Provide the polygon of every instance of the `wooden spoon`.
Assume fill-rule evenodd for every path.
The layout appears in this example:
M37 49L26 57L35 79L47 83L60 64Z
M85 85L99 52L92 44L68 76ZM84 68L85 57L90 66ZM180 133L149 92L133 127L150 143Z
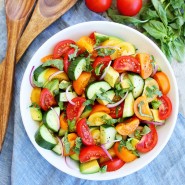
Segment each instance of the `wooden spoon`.
M77 1L78 0L38 0L37 4L33 13L31 19L28 24L24 32L19 41L17 49L16 57L16 61L17 63L28 47L35 38L46 28L55 21L62 15L72 7Z
M7 28L7 49L6 56L4 60L0 65L0 119L0 152L2 147L2 146L7 127L10 108L11 103L12 91L13 80L14 76L15 56L16 49L18 40L20 37L31 12L35 4L35 0L7 0L5 3L6 16Z

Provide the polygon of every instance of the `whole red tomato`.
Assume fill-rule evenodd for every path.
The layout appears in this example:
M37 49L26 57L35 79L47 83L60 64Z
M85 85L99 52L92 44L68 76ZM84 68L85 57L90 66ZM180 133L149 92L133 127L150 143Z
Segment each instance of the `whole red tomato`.
M137 12L138 14L142 6L142 0L117 0L117 8L120 13L126 16L133 16L137 14Z
M86 5L90 10L94 12L101 13L105 11L111 6L112 0L85 0Z

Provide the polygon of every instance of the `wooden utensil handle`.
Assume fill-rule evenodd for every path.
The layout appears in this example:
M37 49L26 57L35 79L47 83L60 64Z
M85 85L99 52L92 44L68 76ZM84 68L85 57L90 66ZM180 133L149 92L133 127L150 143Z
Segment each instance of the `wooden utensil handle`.
M15 27L12 27L11 32L12 30L12 34L10 36L8 33L8 40L9 40L7 48L7 52L5 60L0 64L0 126L1 124L0 131L0 152L2 147L2 146L6 131L8 123L9 114L10 110L12 95L12 88L14 75L15 59L15 53L17 41L17 35L19 31L18 29L12 29Z

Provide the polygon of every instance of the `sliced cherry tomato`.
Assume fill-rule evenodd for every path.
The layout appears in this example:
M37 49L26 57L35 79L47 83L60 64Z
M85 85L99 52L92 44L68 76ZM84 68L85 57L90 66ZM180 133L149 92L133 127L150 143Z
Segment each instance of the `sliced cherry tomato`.
M122 103L116 107L110 108L110 112L109 115L113 118L115 119L118 118L122 117L123 111L124 103Z
M92 67L94 68L94 71L96 67L102 64L104 65L102 66L100 72L104 72L103 71L108 65L111 60L110 56L107 56L103 57L97 57L93 63Z
M115 152L118 157L119 158L125 162L130 162L136 159L138 157L131 152L133 151L130 151L126 148L124 146L120 148L120 146L119 148L120 142L116 142L114 146L114 150Z
M158 136L155 126L156 125L150 124L149 127L151 131L147 134L143 136L141 140L140 139L139 143L136 144L136 148L139 152L144 153L151 151L156 145L158 140Z
M106 105L96 104L98 105L94 105L90 114L90 115L96 112L104 112L108 114L110 113L110 109L105 106Z
M116 130L119 134L124 135L128 135L133 133L139 125L140 122L138 118L137 117L133 117L123 122L116 125Z
M164 120L168 118L171 114L172 110L172 104L169 98L165 95L162 95L164 96L158 98L162 103L159 108L159 119Z
M68 70L68 68L70 64L69 59L69 55L73 54L75 51L75 49L74 48L70 48L66 53L64 56L64 70L67 74Z
M150 55L146 53L139 53L136 55L136 59L140 62L141 67L141 71L140 74L143 79L145 79L149 77L152 73L153 69L151 61Z
M74 119L78 120L78 119L82 113L85 107L83 104L86 100L85 98L81 97L75 97L77 98L73 98L72 101L73 103L74 101L75 105L73 105L69 103L68 103L66 111L67 117L69 120L73 120Z
M32 90L30 99L32 103L37 103L39 106L40 102L39 104L40 101L41 89L42 88L37 87L34 87Z
M167 76L164 72L157 72L154 76L153 78L158 82L160 90L161 90L164 95L165 95L169 92L170 88L170 84L169 80Z
M52 55L48 55L42 58L41 57L41 62L43 62L43 63L47 61L48 60L52 60L53 59L53 55L51 54Z
M90 146L91 145L95 145L94 139L93 138L90 132L90 130L88 126L85 118L81 119L80 121L78 121L76 126L77 134L82 140L83 144L86 145Z
M107 166L107 172L115 171L121 168L125 163L125 162L117 157L116 157L111 160L105 162L100 165L101 167L106 166Z
M60 58L62 56L71 48L70 45L71 44L75 44L75 42L71 40L64 40L60 42L54 47L53 58L57 59L55 58Z
M94 39L94 43L96 39L95 38L95 34L94 33L96 32L92 32L89 36L93 41Z
M127 71L135 72L136 73L140 73L141 69L139 61L135 58L131 56L122 56L118 58L114 61L113 66L113 67L117 72L121 73Z
M45 111L46 111L53 106L57 105L57 103L54 97L50 91L46 88L43 88L40 95L40 107Z
M95 146L87 146L83 148L80 150L79 159L81 163L87 162L95 159L99 159L101 157L107 157L107 155L103 149L99 146L93 145Z
M68 125L66 116L64 112L60 115L60 125L61 129L67 131L68 129Z
M150 121L153 120L152 112L151 111L149 107L149 105L145 96L141 96L137 98L134 102L134 112L137 117L142 120L146 120Z
M133 16L137 14L137 12L138 14L142 6L142 0L117 0L117 5L118 11L122 14L126 16Z
M110 147L112 148L108 149L108 152L112 158L116 157L116 154L114 150L114 147ZM100 164L101 164L110 160L111 159L107 156L108 157L101 157L99 160Z
M92 11L99 13L101 13L105 11L111 6L112 0L85 0L86 6Z

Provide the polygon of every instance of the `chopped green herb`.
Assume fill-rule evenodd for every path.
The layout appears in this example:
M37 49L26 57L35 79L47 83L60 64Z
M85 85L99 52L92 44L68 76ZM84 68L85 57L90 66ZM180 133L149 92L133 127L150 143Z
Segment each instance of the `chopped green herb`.
M151 103L153 109L159 109L159 108L162 103L160 100L153 100Z
M68 124L69 132L74 132L76 129L76 120L74 119L72 120L67 120Z
M135 130L134 135L139 141L142 137L140 131L141 130Z
M32 79L33 84L38 87L43 87L44 84L41 82L36 81L34 77Z
M86 65L84 69L83 70L87 72L91 72L93 70L92 63L93 59L92 61L91 56L90 53L88 57L86 57Z
M84 106L93 105L94 105L94 100L91 100L90 99L86 100L83 104Z
M51 66L55 67L62 71L63 69L63 60L61 59L54 59L50 60L47 60L43 65L42 63L42 67L46 67Z
M126 147L127 149L132 151L135 150L135 146L134 148L132 144L131 143L131 142L133 138L128 138L130 139L127 139L126 143Z
M126 147L126 141L125 140L121 140L118 147L118 151L121 152L122 147Z
M60 108L60 110L65 110L64 102L60 102L62 101L58 102L58 104Z
M103 94L96 93L98 94L96 94L97 98L98 98L102 100L105 100L109 102L109 103L113 103L112 102L108 97L104 96L103 95Z
M135 156L140 157L140 156L137 150L133 150L132 152Z
M107 169L107 165L106 165L102 167L101 166L100 171L102 173L106 173Z
M68 133L66 132L63 138L64 149L65 149L66 154L69 154L70 150L70 144L68 140Z
M103 56L101 57L108 56L112 55L115 51L115 49L107 48L99 48L101 49L97 49L98 56Z
M104 119L107 121L105 121L107 125L112 125L118 122L118 119Z
M32 107L40 109L40 106L36 103L35 102L33 103L28 107Z
M68 58L69 56L69 60L72 60L76 57L79 50L78 46L73 44L70 44L71 47L75 49L74 53L69 55Z
M76 154L79 154L80 153L81 145L82 147L82 142L80 137L77 137L75 141L75 146L73 150Z
M146 87L146 96L150 98L151 98L155 95L158 95L160 98L162 96L162 92L154 85L151 87Z

